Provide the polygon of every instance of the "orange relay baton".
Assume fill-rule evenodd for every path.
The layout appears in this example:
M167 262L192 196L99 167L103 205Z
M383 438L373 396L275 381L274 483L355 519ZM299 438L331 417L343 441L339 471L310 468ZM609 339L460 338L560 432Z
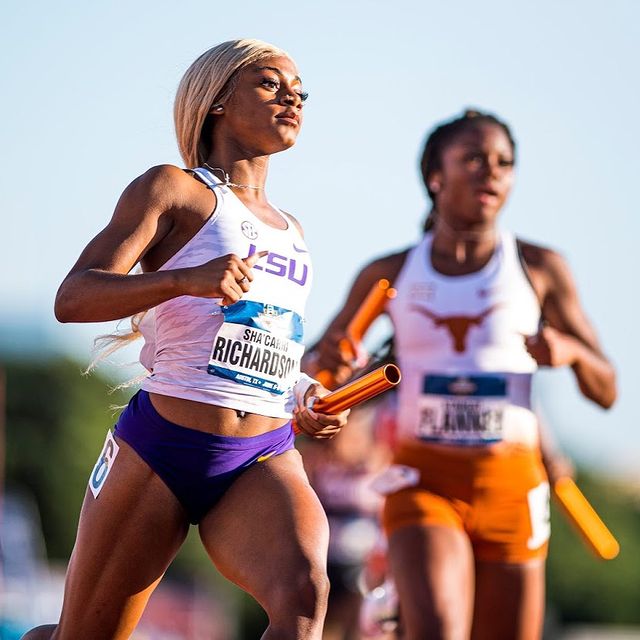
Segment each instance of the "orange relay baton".
M615 538L595 511L573 480L569 477L562 477L556 481L553 488L555 496L569 519L577 529L588 546L599 558L609 560L615 558L619 552L619 544Z
M321 398L317 399L312 405L312 409L320 413L331 414L336 414L374 397L398 384L401 379L400 369L394 364L390 363L382 366L368 373ZM294 433L301 433L294 422Z
M374 320L383 312L387 300L396 297L396 290L391 287L388 279L379 279L372 287L347 326L346 331L347 338L359 343ZM328 389L335 387L335 380L332 373L326 369L318 372L315 377ZM352 358L356 356L348 339L343 339L339 345L341 352Z
M374 284L349 323L346 332L349 337L356 341L360 341L373 322L383 311L388 299L395 298L396 294L396 290L391 287L388 279L380 279Z

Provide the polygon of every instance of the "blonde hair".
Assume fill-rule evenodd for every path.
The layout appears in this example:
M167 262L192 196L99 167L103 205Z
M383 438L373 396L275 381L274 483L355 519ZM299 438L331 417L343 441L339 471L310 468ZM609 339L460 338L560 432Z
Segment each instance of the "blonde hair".
M174 106L174 120L179 151L187 167L191 168L204 164L210 152L208 136L211 130L205 130L205 122L213 104L224 103L233 93L238 72L245 67L266 58L276 56L284 56L291 58L284 50L263 41L252 39L238 39L221 43L208 50L198 57L186 71L178 86ZM97 337L94 341L94 356L84 373L89 374L103 361L115 352L141 336L139 325L147 312L143 311L130 318L130 328ZM124 388L138 382L146 376L142 375L119 385L115 389Z
M186 71L179 84L174 105L174 120L179 150L187 168L193 168L204 163L211 152L209 139L211 128L205 126L207 118L214 104L224 104L233 92L239 71L245 67L267 57L278 56L290 57L286 52L266 42L252 39L238 39L221 43L211 48L198 57Z
M120 330L118 325L113 333L96 336L93 341L93 349L92 358L89 364L83 372L83 375L90 375L103 361L107 361L110 356L120 349L139 338L142 334L140 330L140 324L148 311L142 311L128 318L129 322L129 327L124 330ZM123 389L139 382L147 376L148 372L112 387L111 391Z

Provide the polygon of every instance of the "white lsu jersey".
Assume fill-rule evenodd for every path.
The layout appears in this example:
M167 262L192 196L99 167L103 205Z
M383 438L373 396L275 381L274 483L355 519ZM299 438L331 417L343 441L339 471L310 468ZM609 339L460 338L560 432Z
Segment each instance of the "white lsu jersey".
M160 304L146 314L140 327L145 339L140 361L151 372L141 386L147 391L274 417L289 418L294 404L291 389L300 376L300 361L303 351L303 327L305 306L312 280L312 268L308 249L292 218L281 212L287 228L278 229L264 223L207 169L199 168L192 171L208 186L216 191L217 205L212 215L194 237L160 268L166 270L197 266L220 256L233 253L243 258L264 250L269 252L253 266L254 279L248 292L234 305L220 306L220 299L181 296Z

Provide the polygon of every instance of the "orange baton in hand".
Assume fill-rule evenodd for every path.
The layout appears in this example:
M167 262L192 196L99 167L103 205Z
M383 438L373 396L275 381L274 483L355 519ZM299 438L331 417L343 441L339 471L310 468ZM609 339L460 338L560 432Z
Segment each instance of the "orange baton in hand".
M562 477L556 481L553 488L555 495L567 516L577 529L587 545L599 558L608 560L616 557L619 552L619 544L615 538L603 522L572 479L568 477Z
M366 332L373 322L382 312L386 304L387 300L396 296L396 290L391 287L388 279L379 279L372 287L348 325L346 332L348 336L355 341L361 341Z
M400 369L394 364L386 364L330 393L322 398L317 399L312 406L313 411L326 414L336 414L374 397L398 384L401 379ZM301 433L294 422L294 433Z
M396 297L396 290L391 287L388 279L379 279L372 287L347 326L346 333L348 339L343 339L338 346L342 354L352 360L356 356L349 340L360 342L375 319L382 313L388 299ZM336 382L331 372L325 369L318 372L315 377L328 389L335 387Z
M326 396L315 401L312 408L319 413L334 414L339 413L371 398L397 385L401 379L401 373L397 365L391 363L382 366L334 391Z

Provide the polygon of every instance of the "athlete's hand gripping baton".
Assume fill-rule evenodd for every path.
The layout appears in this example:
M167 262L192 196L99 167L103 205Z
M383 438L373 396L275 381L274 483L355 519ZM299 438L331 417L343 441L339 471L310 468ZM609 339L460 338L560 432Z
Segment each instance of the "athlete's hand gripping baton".
M311 408L318 413L329 414L336 414L374 397L398 384L401 379L400 369L394 364L389 363L378 368L371 372L364 375L321 398L316 399ZM297 435L300 431L294 422L294 431Z
M615 558L619 552L619 544L615 538L597 514L581 491L570 477L561 477L555 483L553 488L555 496L569 519L578 530L588 547L600 558L608 560Z
M356 358L351 342L360 342L373 322L383 312L387 300L396 297L396 290L391 287L388 279L379 279L372 287L347 326L346 331L347 338L340 341L339 348L342 354L351 359ZM330 390L336 386L335 378L329 370L321 370L314 377Z

